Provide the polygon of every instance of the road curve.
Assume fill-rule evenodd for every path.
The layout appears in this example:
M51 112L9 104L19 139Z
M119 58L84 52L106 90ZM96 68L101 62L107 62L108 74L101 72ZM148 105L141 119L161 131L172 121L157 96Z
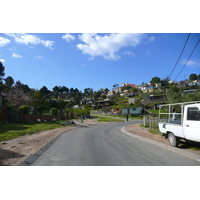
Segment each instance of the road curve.
M87 126L67 132L62 133L57 139L32 165L35 166L187 166L200 165L197 159L190 157L175 151L171 151L170 149L162 148L161 144L157 145L151 143L129 135L125 134L121 131L122 127L135 123L142 123L138 121L129 121L129 122L102 124L94 126Z

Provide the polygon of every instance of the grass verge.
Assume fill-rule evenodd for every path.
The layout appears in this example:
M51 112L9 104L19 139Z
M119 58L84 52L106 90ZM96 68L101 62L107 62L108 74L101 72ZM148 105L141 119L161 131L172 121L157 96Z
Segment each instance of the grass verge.
M0 141L8 140L13 138L21 136L27 134L32 134L43 131L48 130L59 128L66 126L67 125L59 125L61 124L59 123L63 121L57 121L55 122L51 122L43 123L45 122L37 123L29 123L17 124L1 125L0 128Z
M105 117L98 117L97 122L123 122L123 120L111 118Z

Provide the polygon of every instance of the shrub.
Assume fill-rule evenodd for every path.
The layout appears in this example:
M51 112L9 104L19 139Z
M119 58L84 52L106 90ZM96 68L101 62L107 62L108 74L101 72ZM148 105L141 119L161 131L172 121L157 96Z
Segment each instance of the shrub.
M49 107L46 105L39 105L41 106L37 106L36 109L36 113L40 115L44 114L45 112L49 110Z
M52 115L57 115L58 111L58 109L56 108L51 108L50 113Z
M30 106L26 105L22 105L24 106L19 107L18 110L23 113L25 114L29 114L31 109Z

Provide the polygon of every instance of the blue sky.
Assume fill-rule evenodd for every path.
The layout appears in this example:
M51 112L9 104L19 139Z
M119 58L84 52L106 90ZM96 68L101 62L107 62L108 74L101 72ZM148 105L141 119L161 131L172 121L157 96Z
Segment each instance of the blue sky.
M114 84L131 83L139 85L143 82L148 83L152 77L158 76L162 79L166 78L171 72L175 65L188 36L188 33L154 33L146 33L142 34L134 33L81 33L42 33L6 34L0 33L0 60L5 67L5 77L12 76L15 81L19 80L30 87L39 89L44 86L51 90L55 86L63 86L77 88L82 91L86 88L90 87L96 91L102 88L107 88L111 90ZM200 74L200 43L197 47L194 53L180 75L177 76L188 58L200 37L200 33L191 33L188 42L181 58L170 78L172 81L177 77L177 81L188 79L190 74L195 73Z

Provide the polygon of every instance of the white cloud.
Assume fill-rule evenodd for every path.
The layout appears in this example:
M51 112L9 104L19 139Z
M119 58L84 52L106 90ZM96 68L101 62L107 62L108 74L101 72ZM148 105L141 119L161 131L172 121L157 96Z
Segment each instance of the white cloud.
M45 40L43 40L38 37L34 35L22 33L23 34L6 34L14 38L16 42L20 44L24 44L29 45L27 44L38 45L40 44L50 49L52 49L52 45L55 43L53 41Z
M126 51L122 53L127 56L134 56L135 58L135 54L132 52L130 51Z
M61 37L68 42L75 40L75 37L72 35L68 33L67 33Z
M22 58L22 56L15 53L14 54L13 52L12 57L17 58Z
M186 65L192 67L200 67L200 62L198 61L189 60ZM185 64L186 62L186 60L185 60L181 62L181 64Z
M3 62L1 63L5 62L5 59L0 59L0 62Z
M44 59L44 57L42 56L36 56L33 58L40 59Z
M8 44L9 42L10 44L10 40L6 38L2 37L0 37L0 47L2 47Z
M120 59L120 56L116 54L120 49L124 47L131 46L135 47L141 43L143 39L145 34L131 33L117 33L107 34L102 36L94 33L90 34L91 33L86 33L79 35L79 39L86 44L78 44L77 47L79 49L84 53L82 54L86 54L91 55L93 59L96 56L101 56L109 60L116 60Z

